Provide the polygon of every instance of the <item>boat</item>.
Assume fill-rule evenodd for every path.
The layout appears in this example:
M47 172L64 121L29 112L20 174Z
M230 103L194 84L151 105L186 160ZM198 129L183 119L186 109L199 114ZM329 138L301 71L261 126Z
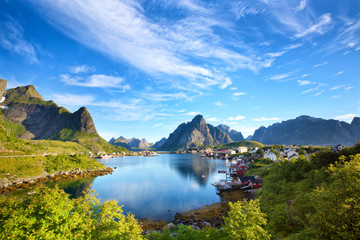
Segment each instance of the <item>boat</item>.
M244 190L249 189L258 188L262 187L262 180L257 176L240 176L235 180L231 180L225 179L227 180L221 180L218 182L212 183L212 184L217 190L221 191L240 190Z

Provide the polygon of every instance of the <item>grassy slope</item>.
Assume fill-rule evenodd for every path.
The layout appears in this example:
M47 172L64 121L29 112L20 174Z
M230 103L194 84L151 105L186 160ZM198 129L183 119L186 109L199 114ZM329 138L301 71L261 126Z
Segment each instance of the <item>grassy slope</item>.
M254 141L244 140L242 141L234 142L227 144L220 145L221 147L228 148L245 147L256 147L261 148L265 146L264 144Z

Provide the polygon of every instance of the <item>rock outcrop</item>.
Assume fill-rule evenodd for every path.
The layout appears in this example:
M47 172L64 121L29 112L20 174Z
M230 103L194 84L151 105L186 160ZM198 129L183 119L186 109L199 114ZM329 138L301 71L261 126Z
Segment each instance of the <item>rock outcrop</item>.
M243 141L244 139L244 138L241 132L237 132L236 130L230 129L230 127L226 125L222 124L221 124L217 126L217 128L223 131L228 134L233 141Z
M18 87L7 91L5 96L6 98L3 104L7 106L7 108L3 110L4 116L8 119L18 124L25 126L26 132L17 137L24 139L50 139L71 140L73 139L67 139L67 137L73 137L75 132L79 132L98 135L92 118L88 110L84 107L73 113L70 112L66 109L57 105L52 101L45 101L42 97L36 90L34 86L31 85L23 87ZM59 132L65 129L69 130L67 136L60 138ZM73 132L70 135L69 132Z
M170 134L167 140L159 149L162 150L171 151L182 150L190 147L194 147L200 145L215 145L224 143L228 143L232 142L231 138L226 133L215 127L209 124L208 125L202 115L198 115L190 122L186 123L182 123L174 132Z
M155 143L152 147L152 148L157 149L158 149L165 143L167 139L165 137L161 139Z
M252 140L260 142L264 144L281 144L288 145L292 144L303 145L314 145L327 146L339 144L351 146L357 143L360 139L360 118L356 117L353 120L351 124L341 121L331 119L329 120L307 116L300 116L295 119L284 121L280 123L276 123L268 127L261 127L255 131Z
M121 136L117 139L113 138L108 142L110 143L117 146L121 146L126 148L129 150L133 149L136 150L142 149L144 150L149 148L153 146L153 144L148 142L145 138L139 139L135 138L127 139L125 137Z

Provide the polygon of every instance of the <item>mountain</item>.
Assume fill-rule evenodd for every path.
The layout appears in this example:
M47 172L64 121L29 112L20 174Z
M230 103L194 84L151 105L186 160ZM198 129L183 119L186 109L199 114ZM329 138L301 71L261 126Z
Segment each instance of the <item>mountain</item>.
M159 149L160 150L170 151L181 150L191 147L194 147L200 145L213 145L232 142L231 138L224 132L217 128L209 124L208 125L202 115L198 115L190 122L181 124L177 128L173 133L171 133L166 141Z
M122 136L117 139L113 138L108 142L110 143L117 146L121 146L126 148L130 150L133 149L147 149L153 146L153 144L148 142L147 141L145 138L140 139L142 140L136 138L126 139L126 138Z
M339 144L351 146L357 143L360 139L360 118L356 117L353 120L351 124L343 121L333 120L334 119L327 120L320 118L316 118L308 116L300 116L295 119L284 121L280 123L276 123L266 128L263 126L256 130L251 140L260 142L264 144L281 144L288 145L292 144L303 145L316 145L327 146Z
M157 149L161 147L166 141L167 140L165 137L155 143L152 147L152 148Z
M76 142L90 150L95 151L123 151L123 148L116 149L99 136L96 129L92 118L86 107L82 107L73 114L64 107L59 107L54 101L45 101L42 96L38 93L33 85L28 85L7 90L5 94L5 100L0 105L3 108L2 113L5 118L23 127L23 131L19 132L17 137L22 139L35 140L48 139L52 140L71 141Z
M230 129L230 127L226 125L222 124L221 124L217 126L217 128L223 131L228 134L233 141L240 141L244 140L244 138L241 132L238 132L235 130Z

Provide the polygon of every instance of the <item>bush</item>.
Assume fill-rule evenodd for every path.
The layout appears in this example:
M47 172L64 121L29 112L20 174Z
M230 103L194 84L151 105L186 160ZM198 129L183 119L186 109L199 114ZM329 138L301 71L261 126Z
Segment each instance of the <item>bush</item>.
M93 192L78 199L70 200L67 194L57 188L52 189L46 188L39 188L35 190L37 193L20 201L14 200L1 200L0 205L0 239L102 239L142 239L140 226L133 215L124 216L121 206L117 205L116 201L108 201L102 204L98 200Z

